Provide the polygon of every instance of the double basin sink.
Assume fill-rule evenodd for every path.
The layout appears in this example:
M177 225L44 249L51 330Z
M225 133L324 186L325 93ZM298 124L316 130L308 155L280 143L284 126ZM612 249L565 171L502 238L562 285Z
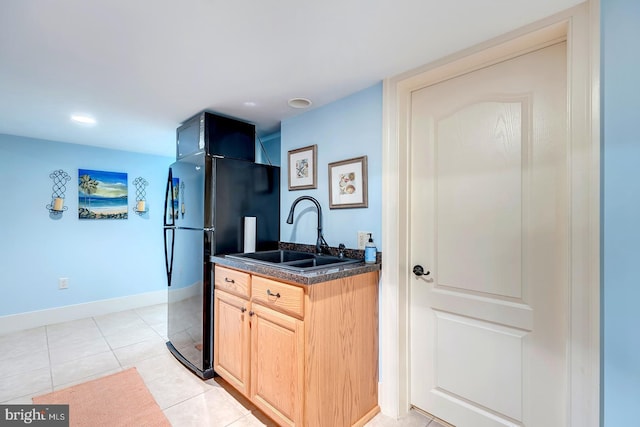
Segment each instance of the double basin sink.
M297 272L307 272L332 267L336 267L361 262L361 260L342 257L289 250L273 250L250 253L243 253L226 255L226 257L247 262L255 263Z

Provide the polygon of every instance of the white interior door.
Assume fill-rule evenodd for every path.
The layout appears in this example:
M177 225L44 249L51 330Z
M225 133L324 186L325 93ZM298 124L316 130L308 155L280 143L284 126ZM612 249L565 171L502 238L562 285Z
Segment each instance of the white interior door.
M566 43L562 42L414 91L411 97L411 231L410 258L413 265L419 265L431 274L412 277L410 289L410 394L411 404L459 427L508 426L563 426L567 424L568 308L568 212Z

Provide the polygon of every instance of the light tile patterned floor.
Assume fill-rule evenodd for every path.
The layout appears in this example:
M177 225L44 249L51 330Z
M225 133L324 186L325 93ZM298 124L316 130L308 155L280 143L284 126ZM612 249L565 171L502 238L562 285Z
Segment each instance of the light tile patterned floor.
M27 330L0 336L0 404L30 404L33 397L135 366L152 394L173 426L229 426L236 427L274 425L271 421L221 380L202 381L183 367L166 349L166 304L148 307ZM398 421L380 414L369 423L368 427L443 427L438 422L413 411Z

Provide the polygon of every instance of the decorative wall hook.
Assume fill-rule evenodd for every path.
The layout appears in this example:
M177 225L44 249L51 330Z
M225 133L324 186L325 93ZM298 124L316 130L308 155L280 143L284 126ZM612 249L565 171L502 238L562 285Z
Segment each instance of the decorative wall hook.
M51 204L45 206L53 215L60 215L69 208L63 205L66 191L66 184L71 178L69 174L62 170L58 170L51 173L49 176L53 181L51 201Z
M145 187L148 186L148 182L141 177L137 177L133 183L136 188L136 205L133 210L139 215L145 214L148 210L146 204L146 192Z

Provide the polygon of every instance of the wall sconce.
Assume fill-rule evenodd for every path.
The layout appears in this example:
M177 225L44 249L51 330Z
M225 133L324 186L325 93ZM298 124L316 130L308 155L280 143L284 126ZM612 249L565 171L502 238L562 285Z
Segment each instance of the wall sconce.
M180 185L181 190L180 193L182 199L181 208L181 212L182 218L184 218L185 212L185 201L184 203L185 197L185 185L183 180Z
M133 210L139 215L145 214L148 210L146 203L146 192L145 187L149 184L146 180L141 177L137 177L133 183L136 188L136 205Z
M66 189L66 184L71 178L69 174L62 170L58 170L51 173L49 176L53 181L51 201L51 204L45 206L53 215L61 215L63 211L68 210L67 206L64 206L64 201Z

